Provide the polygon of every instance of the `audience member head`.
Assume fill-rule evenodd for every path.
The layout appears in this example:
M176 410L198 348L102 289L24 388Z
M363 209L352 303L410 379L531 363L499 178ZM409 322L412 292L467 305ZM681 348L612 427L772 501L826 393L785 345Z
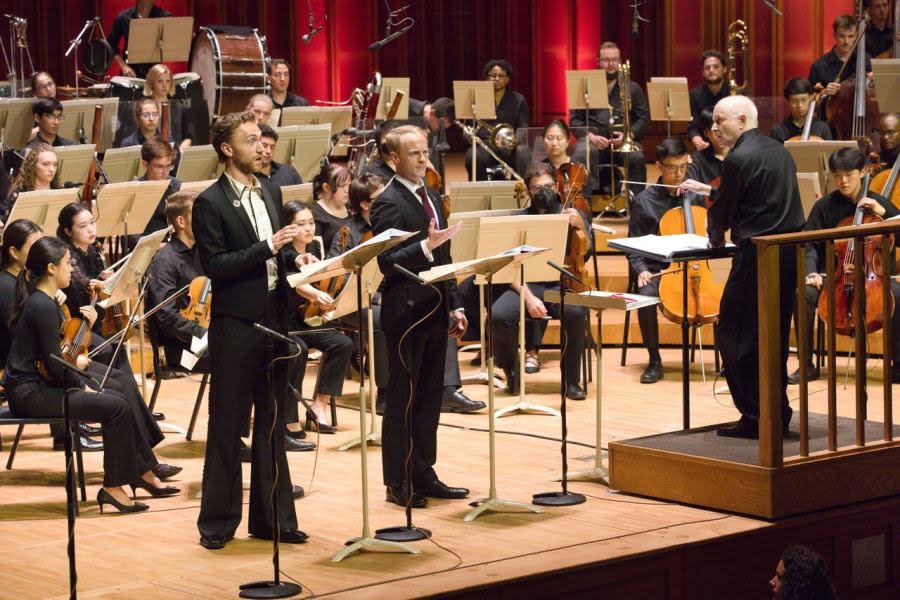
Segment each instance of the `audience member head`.
M571 132L567 124L560 119L553 119L543 130L542 136L545 149L550 160L555 163L562 160L566 157L571 136Z
M836 599L836 593L831 581L827 565L821 556L807 548L802 546L790 546L785 549L777 566L775 576L769 581L774 600L832 600Z
M798 121L806 117L810 104L812 98L813 90L811 83L806 79L796 77L789 80L785 85L783 91L784 98L788 101L790 108L791 116L794 121Z
M160 124L160 110L155 100L151 98L144 98L139 100L135 104L135 118L139 129L145 138L156 134L158 128Z
M165 208L165 216L167 221L173 228L176 236L182 241L192 246L194 242L194 237L192 229L192 211L193 205L198 193L194 191L183 190L173 193L167 198Z
M701 55L701 64L702 74L707 85L712 86L718 85L722 83L727 72L727 64L725 55L720 50L711 49L704 51Z
M282 59L274 59L270 61L267 70L267 76L272 92L278 94L285 94L288 90L290 83L290 73L291 69L289 63Z
M46 189L56 189L60 188L58 168L58 158L52 147L45 143L39 143L28 152L16 177L11 186L11 192L22 192Z
M51 75L45 71L38 71L33 74L31 78L31 87L32 95L37 98L56 98L57 91L55 82Z
M277 132L268 125L262 124L260 127L260 136L262 148L262 157L261 159L263 170L267 170L272 165L276 145L279 137Z
M828 159L828 165L834 186L846 197L855 201L860 190L863 177L863 170L865 163L865 156L856 146L840 148L834 151Z
M531 208L539 214L547 212L560 202L556 184L556 169L552 164L543 162L533 162L528 166L524 178L531 201Z
M662 141L657 147L657 159L656 164L660 171L662 184L675 186L679 185L684 181L687 169L691 162L690 156L684 144L680 139L668 138Z
M268 124L274 109L274 104L272 100L268 95L262 94L255 94L247 104L246 111L251 112L259 125Z
M513 74L511 66L509 62L503 59L491 59L483 66L483 76L488 80L492 81L495 92L498 92L506 88Z
M349 170L343 164L330 163L324 167L320 171L313 179L313 198L335 207L342 207L347 205L349 187L352 177Z
M367 220L372 205L377 197L383 192L385 185L384 180L376 173L369 171L351 182L349 188L349 205L351 210L354 214L362 217Z
M617 45L611 41L607 41L602 43L598 51L597 63L599 68L604 70L608 81L616 78L618 74L618 69L621 63L621 51Z
M24 269L20 271L17 277L16 295L12 318L10 324L15 324L21 314L28 297L40 283L48 284L52 291L68 287L71 279L72 267L69 250L65 243L53 237L41 237L34 241L28 251Z
M65 206L59 214L56 237L83 251L96 241L96 223L91 211L84 205L76 201Z
M41 136L49 141L54 141L57 135L61 124L64 118L63 113L63 105L55 98L48 98L44 97L35 101L32 109L34 121L39 129Z

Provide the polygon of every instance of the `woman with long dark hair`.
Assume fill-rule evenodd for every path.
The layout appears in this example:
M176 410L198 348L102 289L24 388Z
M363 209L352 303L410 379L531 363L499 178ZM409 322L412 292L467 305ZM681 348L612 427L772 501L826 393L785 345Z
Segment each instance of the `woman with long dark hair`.
M332 242L341 227L352 224L353 218L349 206L349 188L352 177L348 169L343 165L332 163L324 167L313 179L313 195L314 201L311 206L316 226L315 235L322 237L323 247L326 256L332 247Z
M138 512L147 509L147 505L131 500L125 486L144 489L155 497L171 496L180 492L178 488L163 485L154 471L160 466L151 448L164 439L151 415L147 412L133 379L113 368L104 389L87 388L81 379L58 365L50 356L62 357L60 337L62 318L55 299L56 293L69 285L73 269L70 251L64 243L54 238L42 237L30 246L24 269L17 276L15 305L11 321L12 337L3 382L13 414L25 417L62 417L62 401L66 390L70 391L70 414L74 419L101 422L104 445L104 482L96 497L102 513L103 505L110 504L121 512ZM85 356L78 356L74 365L100 381L108 367L91 361ZM98 315L92 306L81 306L76 314L92 324Z

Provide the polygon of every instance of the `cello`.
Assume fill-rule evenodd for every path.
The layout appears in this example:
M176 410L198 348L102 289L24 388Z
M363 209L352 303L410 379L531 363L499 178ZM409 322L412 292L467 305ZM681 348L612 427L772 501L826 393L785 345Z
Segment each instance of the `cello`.
M713 276L707 261L689 261L678 267L672 267L660 273L659 293L661 310L664 316L672 322L679 324L686 320L691 326L699 326L717 321L724 284L713 281ZM659 235L694 234L706 236L706 221L707 209L701 206L691 205L689 194L682 194L682 206L673 208L664 213L659 224ZM684 280L683 276L669 277L661 277L665 275L680 273L683 269L687 269L687 307L684 306Z
M890 169L885 169L877 173L871 180L870 186L870 190L883 196L896 206L900 206L900 188L896 185L898 177L900 174L900 155L899 155Z
M589 175L584 165L574 162L569 162L561 165L556 169L557 188L562 202L562 212L574 207L581 215L590 215L590 210L583 195L583 190ZM572 273L579 277L582 282L569 280L569 287L572 291L579 292L591 291L591 287L585 283L590 277L586 266L585 257L590 249L590 242L583 228L570 225L567 236L564 264Z
M848 240L838 240L834 245L837 257L835 262L836 268L835 281L841 284L835 286L834 296L835 308L835 332L853 338L855 334L855 312L856 302L855 275L853 271L856 248L854 238ZM862 250L863 256L865 288L861 290L865 295L865 334L872 333L882 328L883 284L883 257L881 251L882 236L866 236ZM846 218L839 222L838 227L856 226L866 223L881 222L882 218L858 205L853 216ZM824 292L820 297L817 309L819 316L827 322L829 297ZM869 191L871 178L867 165L858 200L866 197ZM894 309L894 297L890 297L891 313Z

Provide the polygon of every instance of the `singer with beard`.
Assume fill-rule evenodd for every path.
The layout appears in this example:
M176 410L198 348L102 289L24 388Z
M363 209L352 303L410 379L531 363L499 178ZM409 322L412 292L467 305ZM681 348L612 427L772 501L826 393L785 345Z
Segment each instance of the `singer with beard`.
M248 533L260 539L273 538L271 502L273 483L269 437L273 408L276 412L275 432L283 432L286 374L284 361L274 367L275 407L271 405L266 368L274 356L285 356L286 347L254 327L255 322L284 334L291 290L287 283L282 249L300 232L296 225L282 226L282 196L279 188L261 182L253 175L260 170L262 151L260 130L252 113L231 113L220 118L211 128L212 145L225 169L219 179L196 198L191 215L200 263L215 292L208 336L212 378L209 405L208 437L202 483L202 495L198 526L201 546L211 550L223 548L234 535L242 516L242 480L239 456L240 436L249 414L251 400L255 411L251 460L251 480ZM303 543L308 536L298 529L283 435L275 435L280 541L284 543Z
M454 281L440 283L435 286L439 291L412 281L394 267L400 266L414 273L451 262L449 239L460 230L460 224L448 227L437 195L423 184L428 162L428 144L425 132L415 126L403 125L391 131L386 137L387 148L397 173L374 203L371 216L373 231L377 235L392 228L418 233L412 238L378 256L378 264L384 279L380 318L387 345L389 371L383 425L383 472L387 501L405 507L409 501L412 507L421 508L427 505L427 498L460 499L468 496L469 489L449 486L440 481L433 467L437 457L437 429L440 414L448 334L455 339L463 335L468 324ZM410 482L406 481L407 450L404 421L409 422L411 471Z

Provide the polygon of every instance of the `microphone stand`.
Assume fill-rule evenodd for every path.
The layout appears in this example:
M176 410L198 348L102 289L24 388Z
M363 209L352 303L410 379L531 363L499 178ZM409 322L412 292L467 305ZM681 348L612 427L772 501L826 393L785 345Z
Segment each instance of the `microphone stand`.
M561 491L540 493L533 495L532 503L542 506L569 506L583 503L587 500L584 495L568 491L567 440L567 429L566 366L565 356L561 356L560 370L561 374L560 394L561 398L560 412L561 418L561 433L562 487ZM560 272L560 331L561 341L566 340L561 346L564 352L566 350L567 336L565 330L566 319L565 312L565 298L566 290L565 279L569 278L574 281L581 282L578 278L552 261L547 261L547 264Z

